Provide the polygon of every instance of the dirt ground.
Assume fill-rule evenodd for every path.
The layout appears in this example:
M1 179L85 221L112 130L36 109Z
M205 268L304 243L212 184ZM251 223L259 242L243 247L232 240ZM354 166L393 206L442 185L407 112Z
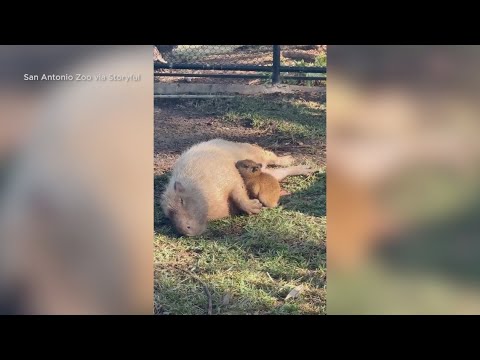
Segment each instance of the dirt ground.
M322 167L326 162L326 144L320 138L304 139L297 141L288 136L276 133L274 127L263 129L254 128L247 117L242 124L226 123L215 114L199 111L195 106L195 101L190 102L171 100L156 100L156 105L154 111L154 175L161 175L170 170L176 160L184 150L197 143L217 138L222 138L227 140L253 143L273 151L279 155L290 154L300 163L308 159ZM290 98L299 98L306 101L312 101L319 100L320 95L312 94L304 94L302 95L289 95ZM277 98L285 95L274 95L264 96L268 102L269 97Z

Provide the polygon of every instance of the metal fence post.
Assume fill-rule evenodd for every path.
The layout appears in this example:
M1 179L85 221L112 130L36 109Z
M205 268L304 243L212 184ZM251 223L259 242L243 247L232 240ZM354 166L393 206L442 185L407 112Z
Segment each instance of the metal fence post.
M280 81L280 45L273 45L273 59L272 80L272 84L278 84Z

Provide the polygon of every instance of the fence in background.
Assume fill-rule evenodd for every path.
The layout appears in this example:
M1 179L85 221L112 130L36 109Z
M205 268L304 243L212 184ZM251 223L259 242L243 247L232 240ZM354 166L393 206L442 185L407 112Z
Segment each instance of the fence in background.
M154 63L155 76L158 81L174 82L176 81L203 82L207 79L227 79L241 81L248 81L248 83L269 82L274 84L285 83L307 85L319 85L326 80L326 47L322 45L156 45L159 51Z

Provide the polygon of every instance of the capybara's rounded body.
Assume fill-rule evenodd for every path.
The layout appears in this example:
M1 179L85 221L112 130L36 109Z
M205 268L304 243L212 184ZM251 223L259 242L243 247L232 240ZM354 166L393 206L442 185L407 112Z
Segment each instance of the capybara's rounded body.
M237 161L247 158L266 165L274 154L255 145L233 142L220 139L215 139L195 145L183 153L177 161L174 166L171 178L162 197L162 207L167 217L172 221L179 232L185 235L198 235L204 231L208 220L218 219L242 212L250 213L258 213L262 207L259 201L249 199L244 182L235 165Z

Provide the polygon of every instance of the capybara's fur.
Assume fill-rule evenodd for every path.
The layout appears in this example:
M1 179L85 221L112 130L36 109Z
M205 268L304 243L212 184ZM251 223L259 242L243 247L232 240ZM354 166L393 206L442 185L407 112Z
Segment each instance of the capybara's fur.
M281 189L278 180L271 175L261 171L262 164L246 159L236 163L236 166L244 180L249 196L257 199L265 206L271 208L277 206L280 198L280 193Z
M261 211L262 205L258 199L250 199L243 180L235 165L237 161L248 158L264 166L275 165L285 166L290 165L293 160L291 156L278 157L273 153L253 144L232 142L221 139L215 139L195 145L182 154L174 166L171 178L162 197L162 207L165 214L173 223L178 232L184 235L193 236L198 235L206 230L207 221L221 218L240 213L255 214ZM289 175L305 174L311 171L305 167L298 166L285 169L278 173L278 180Z

